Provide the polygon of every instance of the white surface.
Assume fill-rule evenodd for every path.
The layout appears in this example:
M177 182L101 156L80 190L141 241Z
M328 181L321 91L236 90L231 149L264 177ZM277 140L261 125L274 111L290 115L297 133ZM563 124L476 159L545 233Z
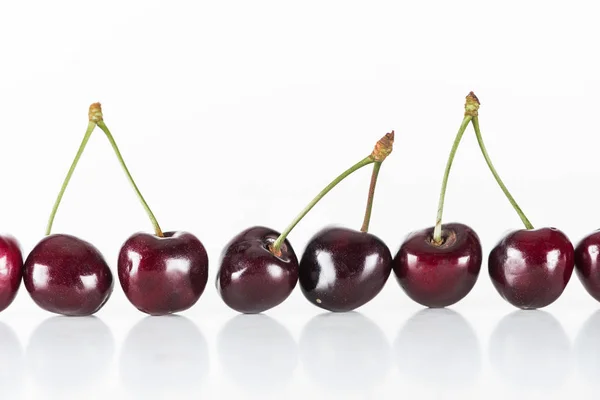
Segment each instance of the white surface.
M395 252L406 234L434 223L439 186L448 152L462 116L464 96L473 89L482 101L480 120L486 144L500 174L535 226L558 226L576 241L599 225L597 149L600 144L598 16L594 1L406 2L305 1L301 2L38 1L0 2L0 157L1 185L0 230L14 233L27 253L42 236L51 205L86 127L88 104L101 100L105 117L139 185L165 230L187 230L199 236L209 251L212 278L198 305L177 318L146 318L128 303L119 287L96 319L61 319L37 309L23 289L12 307L0 315L0 386L3 398L244 398L248 396L302 398L560 398L596 392L600 363L598 303L588 296L575 276L562 297L544 311L517 313L495 293L484 266L474 292L451 310L419 312L392 278L380 296L354 314L320 316L297 289L286 303L263 316L239 317L220 302L213 285L220 249L237 232L256 223L280 229L334 176L369 153L376 140L391 128L397 131L395 151L382 168L371 227ZM115 268L119 246L134 231L152 229L100 131L92 138L57 215L54 232L68 232L95 243ZM479 232L486 255L505 230L519 227L519 220L489 174L470 129L457 154L448 189L445 220L466 222ZM358 172L325 198L289 237L299 255L312 234L328 223L360 227L370 172Z

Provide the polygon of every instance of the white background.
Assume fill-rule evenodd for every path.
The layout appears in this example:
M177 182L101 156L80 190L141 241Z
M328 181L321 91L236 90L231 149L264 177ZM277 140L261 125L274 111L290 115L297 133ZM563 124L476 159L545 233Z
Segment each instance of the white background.
M600 91L597 12L594 1L425 1L419 2L283 1L4 1L0 3L0 229L18 237L25 254L41 239L53 201L87 125L89 103L102 101L106 123L114 134L134 177L165 230L187 230L199 236L210 254L210 281L199 303L180 317L148 318L128 303L117 282L111 301L93 318L59 318L35 307L23 287L13 305L0 315L0 396L7 399L184 398L459 398L560 398L597 392L600 363L600 309L574 276L561 299L542 311L518 312L500 298L490 282L485 261L477 285L466 299L447 310L424 311L405 296L392 275L381 295L354 314L327 314L309 304L297 289L285 303L261 316L239 316L222 303L213 285L221 248L242 229L257 224L280 230L334 176L368 154L379 137L395 128L397 146L381 170L371 228L395 253L407 233L434 223L439 187L449 148L462 118L465 95L473 89L481 100L480 121L487 147L501 176L535 226L556 226L575 242L600 225L597 201ZM100 130L91 140L57 215L54 231L74 234L93 243L103 252L114 271L119 247L131 233L152 228ZM470 127L457 154L447 193L445 220L467 223L478 232L486 255L507 229L519 228L520 221L489 174ZM326 224L360 227L370 172L358 171L323 200L289 237L299 257L311 235Z

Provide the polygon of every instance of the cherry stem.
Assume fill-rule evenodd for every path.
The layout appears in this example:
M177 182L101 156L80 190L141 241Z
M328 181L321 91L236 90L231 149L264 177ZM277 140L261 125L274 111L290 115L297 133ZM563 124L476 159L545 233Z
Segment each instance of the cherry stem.
M378 176L382 163L383 162L374 162L372 174L370 184L369 191L365 213L363 223L361 229L362 232L368 232L369 225L371 216L374 197L377 180Z
M448 158L443 178L439 200L436 222L432 239L434 244L440 245L443 241L442 236L442 220L445 196L447 185L447 183L454 158L459 145L465 131L468 125L473 117L470 115L465 115L456 136Z
M113 137L103 120L97 121L98 127L104 132L114 151L128 179L137 195L149 218L155 230L155 234L159 237L164 237L164 235L155 216L141 193L127 167L119 149Z
M55 217L65 191L88 142L94 129L95 129L96 125L95 121L89 121L87 129L74 159L63 182L62 186L57 197L52 209L48 222L45 234L46 236L50 235Z
M271 252L276 255L280 255L280 249L287 236L309 211L331 190L338 184L348 176L357 170L376 161L371 155L369 155L345 171L336 178L319 193L296 217L280 235L274 243L270 247Z
M533 226L519 206L501 179L494 167L485 147L480 130L478 116L474 116L472 120L473 127L483 156L489 168L495 179L507 198L510 203L514 209L521 219L526 229L533 229Z

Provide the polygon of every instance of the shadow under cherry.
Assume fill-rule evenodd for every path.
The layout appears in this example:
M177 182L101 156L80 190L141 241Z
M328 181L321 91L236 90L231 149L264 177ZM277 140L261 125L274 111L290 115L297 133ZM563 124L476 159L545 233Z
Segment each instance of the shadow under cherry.
M119 378L131 397L143 399L154 398L171 398L175 399L190 393L201 394L210 369L208 345L202 333L194 323L185 317L176 315L168 316L148 316L136 324L129 332L123 344L119 360Z
M107 387L108 373L115 349L115 343L112 333L106 324L100 319L94 316L86 317L75 317L55 316L45 320L36 328L31 337L26 352L26 360L27 368L36 385L43 389L48 398L72 398L80 395L85 392L94 392L95 389Z
M0 392L2 397L7 399L20 398L22 391L22 387L24 379L24 356L22 346L12 328L4 323L0 321Z
M298 360L296 343L287 329L277 321L263 314L250 315L240 314L228 321L219 332L217 340L217 350L220 363L223 369L223 374L239 388L244 389L247 395L259 398L263 396L271 396L275 393L281 393L292 379Z
M378 325L360 313L355 312L345 313L326 313L315 316L306 324L302 331L299 345L301 358L304 369L311 380L321 386L337 394L361 392L367 393L376 386L382 383L390 369L391 365L390 344Z
M397 365L401 375L420 384L443 389L469 386L476 382L481 371L481 352L478 339L470 324L462 315L455 311L445 308L441 309L423 309L409 318L400 330L394 342L394 352Z
M489 349L490 361L495 372L505 383L520 390L527 389L537 392L550 392L564 383L571 372L571 347L569 339L560 322L553 316L547 312L539 310L517 310L503 318L497 325L490 338Z

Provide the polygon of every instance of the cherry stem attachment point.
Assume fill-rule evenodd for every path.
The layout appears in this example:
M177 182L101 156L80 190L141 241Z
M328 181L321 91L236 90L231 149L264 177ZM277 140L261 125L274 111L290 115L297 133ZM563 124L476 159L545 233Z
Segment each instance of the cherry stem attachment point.
M504 193L510 203L514 209L521 219L526 229L533 229L534 227L519 206L501 179L499 175L495 169L485 147L480 130L478 116L474 116L472 120L473 127L475 131L476 137L483 156L488 166L496 181Z

